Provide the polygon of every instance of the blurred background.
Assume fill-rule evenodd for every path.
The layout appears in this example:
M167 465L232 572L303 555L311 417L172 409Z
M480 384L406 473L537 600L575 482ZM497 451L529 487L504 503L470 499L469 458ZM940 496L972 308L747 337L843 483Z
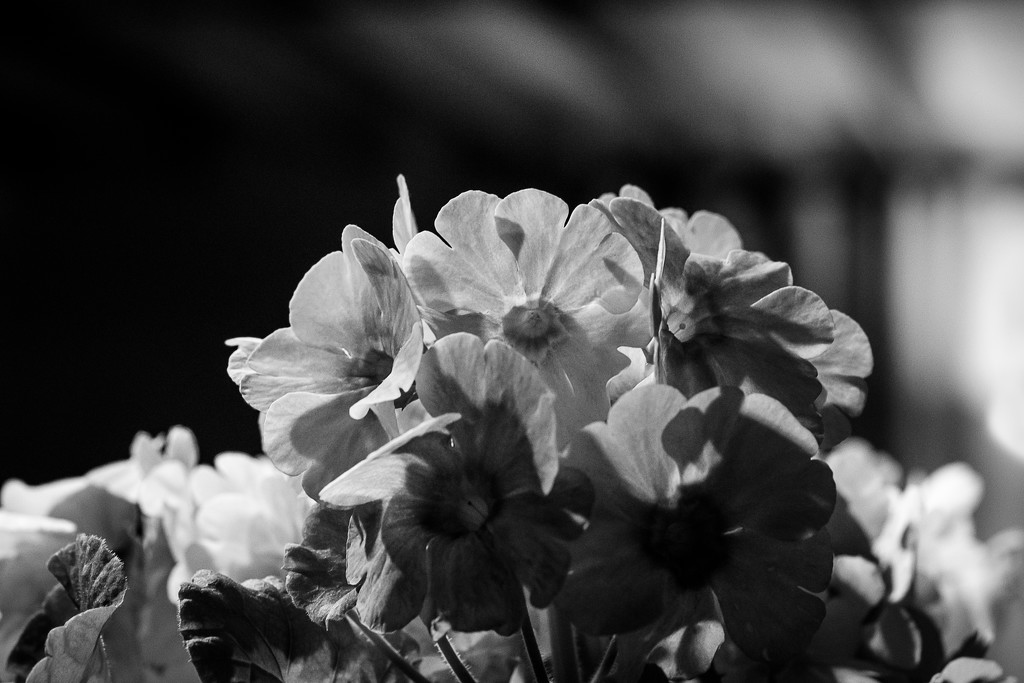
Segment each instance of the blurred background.
M288 299L305 270L339 245L342 228L352 222L389 240L397 174L405 175L421 230L448 199L469 188L502 195L526 187L544 188L575 205L631 182L648 190L658 205L712 210L730 217L750 248L791 263L797 282L862 323L877 358L866 409L853 430L913 470L964 459L984 475L988 492L977 519L981 538L1024 518L1024 2L613 2L426 3L301 0L291 3L212 1L67 3L58 0L30 8L36 17L5 24L1 66L5 145L0 160L0 210L7 237L8 435L0 475L38 483L127 456L133 434L183 424L196 432L204 462L223 450L261 451L255 416L225 373L230 336L263 336L287 323ZM1022 676L1022 655L1003 641L995 655ZM1024 616L1017 610L1010 642L1024 632Z

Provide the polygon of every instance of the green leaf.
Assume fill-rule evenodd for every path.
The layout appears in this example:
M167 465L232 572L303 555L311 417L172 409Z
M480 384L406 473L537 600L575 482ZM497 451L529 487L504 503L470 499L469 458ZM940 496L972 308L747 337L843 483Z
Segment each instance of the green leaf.
M179 591L179 627L192 662L204 683L304 683L308 681L358 683L401 679L385 656L362 635L353 630L347 621L330 621L326 629L312 622L303 610L294 606L279 579L248 580L240 584L225 576L208 570L200 570Z
M45 643L45 657L34 666L27 678L27 683L70 683L82 681L107 680L109 676L106 665L101 636L102 629L124 598L127 582L123 564L98 536L79 534L75 541L51 556L47 568L56 577L79 612L62 625L50 630Z

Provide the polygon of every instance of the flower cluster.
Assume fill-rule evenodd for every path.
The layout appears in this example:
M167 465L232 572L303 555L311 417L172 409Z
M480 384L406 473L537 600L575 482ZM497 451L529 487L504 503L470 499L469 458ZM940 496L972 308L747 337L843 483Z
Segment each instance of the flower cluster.
M4 487L0 553L2 576L37 587L16 596L0 590L0 644L14 674L32 681L119 671L119 662L146 649L143 629L165 634L154 615L171 606L191 669L153 657L124 680L429 681L802 681L806 680L1005 681L984 653L999 628L1002 606L1023 592L1024 532L1014 529L981 543L970 520L981 494L977 475L960 465L905 482L899 467L850 434L864 403L873 360L867 337L857 323L794 282L788 265L743 248L738 231L721 215L657 207L642 189L630 185L572 208L552 194L530 188L504 196L465 191L440 209L431 231L419 231L402 177L389 246L355 225L344 228L340 249L319 260L298 283L289 305L288 325L264 336L231 338L227 373L258 416L265 457L226 453L200 465L192 433L179 427L156 439L140 434L130 460L36 489L11 481ZM37 581L47 557L54 579ZM120 511L89 521L87 511Z

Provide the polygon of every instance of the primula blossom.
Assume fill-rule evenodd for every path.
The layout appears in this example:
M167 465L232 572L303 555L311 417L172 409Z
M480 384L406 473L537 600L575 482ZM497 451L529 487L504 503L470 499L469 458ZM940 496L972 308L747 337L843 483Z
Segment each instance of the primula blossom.
M854 320L839 311L829 309L815 293L794 285L789 266L758 253L742 250L734 228L721 216L701 211L688 218L680 209L655 210L646 194L636 188L627 195L598 202L637 250L648 278L655 277L653 312L661 379L689 396L715 386L736 386L748 393L764 393L782 402L828 449L850 434L848 418L861 414L867 389L864 380L874 365L868 338Z
M357 509L349 535L347 579L358 586L357 614L370 626L387 631L402 627L419 614L427 618L438 635L449 628L464 632L492 630L508 635L521 627L526 613L524 585L534 606L547 606L561 586L570 563L566 542L579 535L591 501L589 483L575 471L560 468L552 409L554 396L528 361L500 341L483 342L468 333L441 338L425 355L417 379L418 394L432 418L386 445L324 488L320 499L331 505ZM358 539L358 553L350 545Z
M460 331L503 341L533 362L559 398L554 407L558 414L560 442L567 443L574 430L593 420L605 419L609 403L605 383L628 364L627 358L616 349L620 346L643 346L650 337L644 304L638 304L642 270L636 253L601 211L583 204L571 212L561 199L536 189L525 189L502 198L479 191L464 192L440 210L435 223L437 233L418 233L406 247L403 264L419 304L438 337Z
M371 235L350 224L342 233L343 250L330 253L313 266L298 284L290 303L289 327L279 329L261 341L246 337L231 341L239 346L230 358L228 371L248 403L262 412L263 449L279 468L291 475L302 474L305 491L315 496L325 483L339 475L398 432L393 403L411 388L423 349L422 327L409 287L392 253ZM373 408L375 416L366 415Z
M736 388L710 389L688 400L671 386L657 385L634 388L612 406L607 422L588 425L573 442L567 463L584 469L594 484L596 499L588 530L572 546L572 569L556 602L584 632L619 635L616 668L624 680L634 680L652 648L668 637L672 644L668 675L694 676L706 670L726 633L749 656L762 661L780 661L794 656L807 644L825 614L821 600L810 593L826 589L832 569L832 553L824 527L834 506L835 489L828 466L812 458L818 449L815 440L777 401L762 395L745 395Z
M144 512L161 522L175 563L167 582L167 595L176 604L180 585L201 569L215 570L237 581L281 574L284 545L300 540L303 521L314 502L299 488L298 480L282 473L264 456L254 457L244 453L226 452L215 456L213 466L201 464L187 472L168 473L160 479L143 482Z

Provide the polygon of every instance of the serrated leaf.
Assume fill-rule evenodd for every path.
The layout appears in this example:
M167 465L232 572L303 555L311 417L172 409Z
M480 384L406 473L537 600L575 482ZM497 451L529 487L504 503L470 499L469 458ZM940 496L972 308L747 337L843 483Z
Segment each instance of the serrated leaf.
M82 681L106 680L107 670L101 637L103 627L123 601L128 584L123 564L98 536L79 534L75 541L51 556L47 567L63 586L69 598L80 611L61 625L50 630L45 643L45 657L36 664L28 675L27 683L76 683Z
M363 636L353 630L347 621L330 622L327 629L313 623L302 609L294 606L278 579L250 580L240 584L225 576L208 570L196 572L191 582L183 584L179 593L179 620L180 630L191 659L204 683L253 683L258 682L301 683L308 681L349 683L382 681L396 676L389 661Z

